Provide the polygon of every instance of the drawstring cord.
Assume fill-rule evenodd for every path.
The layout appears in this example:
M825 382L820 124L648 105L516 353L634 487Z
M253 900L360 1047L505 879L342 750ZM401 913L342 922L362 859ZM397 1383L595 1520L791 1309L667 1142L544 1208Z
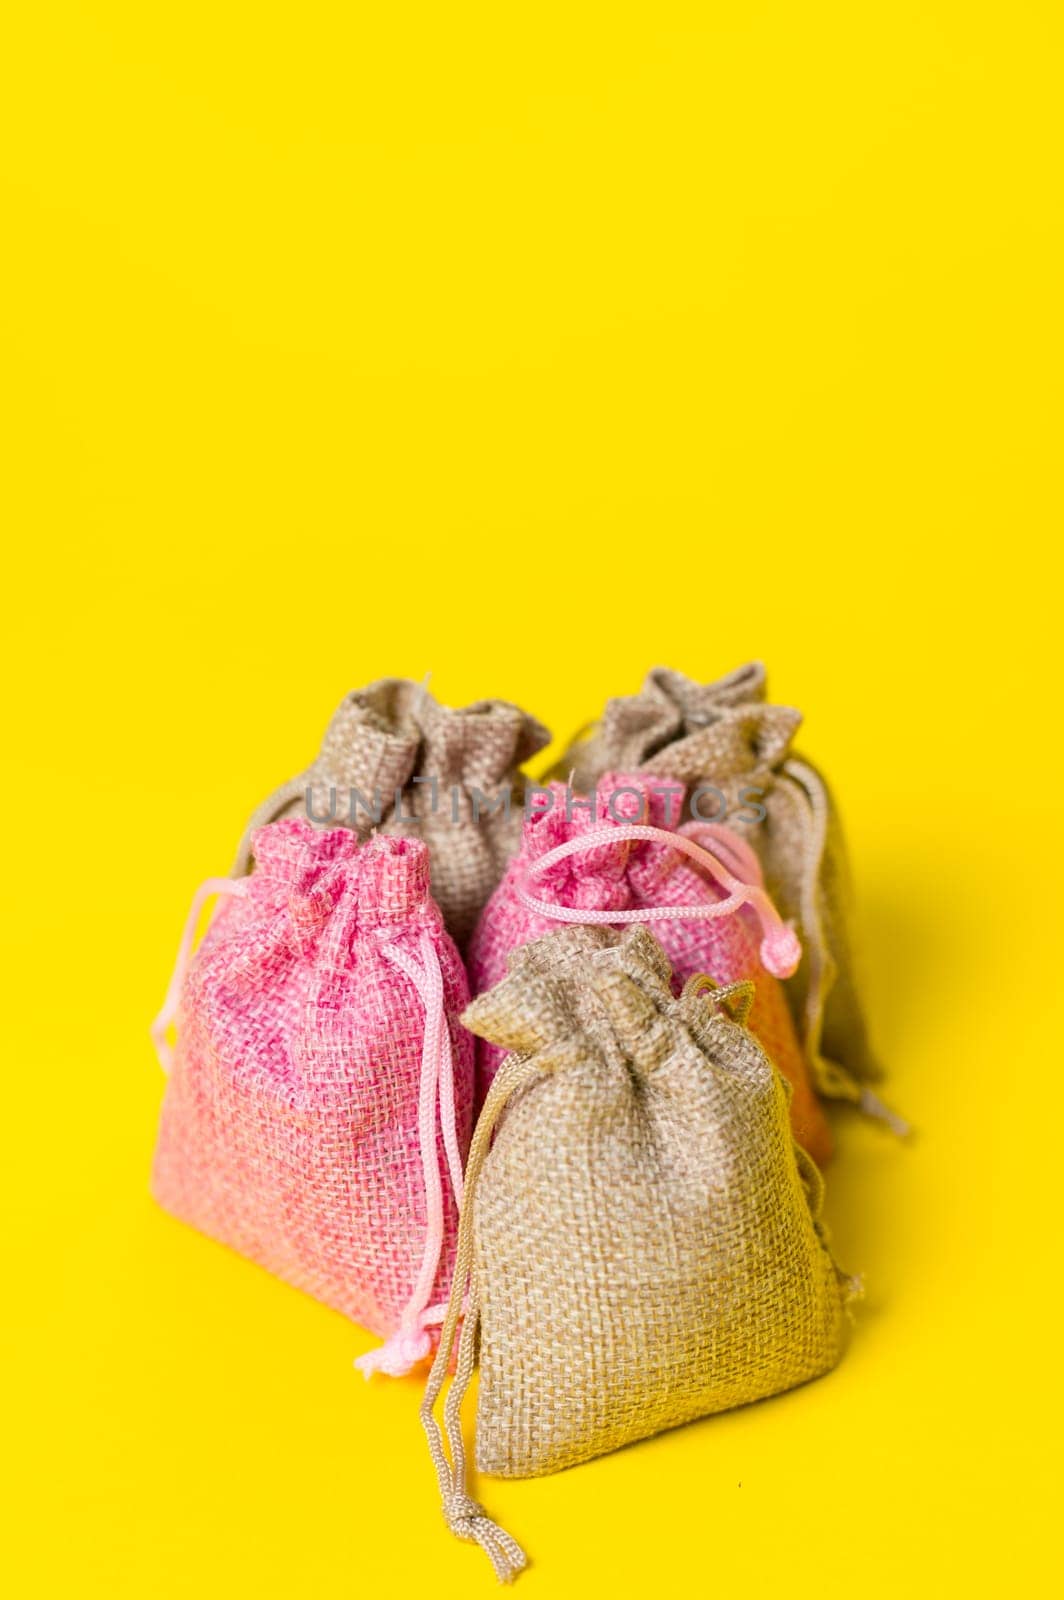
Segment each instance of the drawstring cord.
M909 1122L885 1103L866 1085L861 1085L839 1063L825 1059L820 1047L826 997L837 970L825 939L818 897L820 872L827 840L829 805L827 793L820 774L805 763L790 757L781 769L804 796L808 804L812 825L801 889L801 923L808 936L811 969L806 1004L806 1048L828 1093L856 1104L865 1115L884 1124L899 1138L906 1138L912 1130Z
M794 930L784 923L763 886L760 870L744 842L734 836L722 838L714 824L696 823L690 830L713 840L717 848L716 854L698 843L687 831L675 832L643 824L603 825L563 842L527 866L527 880L533 882L563 860L596 847L631 841L660 843L689 857L728 892L725 900L694 906L656 906L623 910L601 910L567 907L540 898L519 887L517 896L529 910L553 920L569 923L612 925L668 920L713 920L730 916L746 905L755 913L763 929L759 955L766 970L778 979L792 976L801 959L801 946ZM738 876L719 858L726 854L745 876Z
M426 1206L426 1234L420 1269L399 1327L385 1343L358 1358L354 1364L368 1378L376 1371L401 1377L432 1353L432 1338L427 1328L440 1320L440 1309L429 1306L443 1248L444 1232L443 1194L436 1142L437 1106L443 1135L449 1177L457 1205L461 1209L463 1193L462 1162L457 1136L453 1060L450 1033L445 1010L443 978L436 947L428 932L422 931L419 942L420 964L397 943L383 944L381 955L406 976L418 994L426 1011L418 1106L418 1133Z
M513 1538L495 1523L466 1491L467 1463L461 1428L461 1405L475 1366L480 1309L479 1291L473 1261L473 1220L477 1184L499 1119L511 1096L544 1071L540 1064L528 1058L510 1056L495 1077L473 1135L465 1175L465 1198L461 1211L451 1292L439 1343L419 1411L437 1474L445 1522L458 1538L479 1544L489 1557L499 1582L510 1583L527 1564L526 1556ZM454 1376L445 1401L443 1429L433 1412L448 1371L460 1318L463 1318Z
M199 921L206 901L216 894L246 899L248 893L247 882L224 878L208 878L199 888L194 895L178 950L172 975L161 1010L151 1025L150 1033L163 1072L168 1075L173 1065L173 1050L167 1038L168 1031L177 1018L181 996Z
M683 835L703 842L706 848L712 851L737 878L749 884L764 888L764 881L760 861L754 849L736 831L722 824L695 819L682 825Z

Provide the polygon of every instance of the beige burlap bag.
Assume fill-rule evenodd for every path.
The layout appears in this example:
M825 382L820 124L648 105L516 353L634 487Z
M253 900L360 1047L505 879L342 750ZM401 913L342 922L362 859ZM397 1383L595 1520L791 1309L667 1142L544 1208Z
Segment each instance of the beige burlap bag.
M524 786L518 767L550 741L549 731L513 703L487 699L459 709L440 705L424 686L406 680L384 679L347 695L329 723L318 755L309 768L277 789L251 817L241 843L232 876L247 873L251 863L251 832L286 815L305 815L318 826L349 826L364 838L376 827L386 833L409 833L424 840L430 856L431 890L453 938L462 945L521 839Z
M510 1051L492 1087L471 1143L450 1306L421 1410L439 1476L445 1516L454 1533L483 1545L503 1581L524 1566L524 1555L468 1495L459 1410L480 1347L475 1459L480 1471L510 1478L547 1474L673 1426L791 1388L831 1369L841 1352L848 1287L832 1261L818 1221L823 1184L817 1168L791 1139L787 1085L743 1024L754 993L750 982L716 990L708 978L692 978L678 1000L669 991L669 962L648 930L569 927L514 952L508 977L466 1009L466 1025ZM455 1375L443 1410L448 1454L433 1410L447 1372L468 1283Z
M846 854L837 814L826 784L815 766L791 753L791 742L803 719L799 710L766 703L766 672L760 663L749 663L718 681L703 685L665 667L650 671L639 695L610 699L590 738L575 740L555 770L563 779L573 774L576 788L592 789L605 771L636 767L689 785L688 805L700 786L699 810L707 819L728 820L755 846L761 858L768 888L782 916L797 928L807 956L785 988L819 1091L830 1096L857 1101L901 1130L903 1126L865 1086L882 1075L871 1051L855 978L851 935L851 890ZM757 821L757 806L766 814Z

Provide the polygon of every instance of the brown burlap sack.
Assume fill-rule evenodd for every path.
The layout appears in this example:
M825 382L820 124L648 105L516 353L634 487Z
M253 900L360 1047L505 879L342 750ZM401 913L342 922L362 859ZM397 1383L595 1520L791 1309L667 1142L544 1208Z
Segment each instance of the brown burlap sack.
M790 1135L787 1085L743 1024L754 994L748 981L717 990L706 978L692 978L678 1000L670 992L668 963L654 937L642 926L623 932L575 926L514 951L507 978L468 1007L463 1019L473 1031L509 1049L477 1125L468 1162L451 1301L421 1410L452 1530L486 1548L500 1578L509 1579L525 1562L519 1549L466 1494L459 1410L479 1346L480 1375L475 1456L480 1471L512 1478L549 1473L681 1423L779 1392L826 1372L841 1353L847 1285L832 1262L818 1219L823 1179ZM468 1284L455 1376L444 1407L449 1463L433 1409L447 1370Z
M761 663L751 663L705 686L665 667L650 671L639 695L610 699L590 739L575 741L555 770L558 777L573 775L574 787L591 790L604 772L634 766L690 785L689 804L700 785L706 790L696 803L707 820L729 820L755 846L762 860L767 887L783 917L795 925L807 955L785 989L820 1092L863 1103L867 1110L898 1122L862 1084L882 1076L871 1052L855 979L850 927L851 891L845 848L831 795L816 767L791 753L791 742L803 718L797 709L767 704L765 671ZM764 819L757 820L756 807L764 807Z
M305 815L318 826L348 826L365 838L377 825L384 833L407 832L423 840L429 851L432 894L443 913L448 930L460 945L466 940L509 859L520 844L524 785L518 767L550 740L549 731L513 703L486 699L458 709L439 704L425 686L401 679L384 679L346 695L326 730L319 755L307 770L282 786L261 805L250 820L240 846L233 877L250 870L252 831L286 815Z

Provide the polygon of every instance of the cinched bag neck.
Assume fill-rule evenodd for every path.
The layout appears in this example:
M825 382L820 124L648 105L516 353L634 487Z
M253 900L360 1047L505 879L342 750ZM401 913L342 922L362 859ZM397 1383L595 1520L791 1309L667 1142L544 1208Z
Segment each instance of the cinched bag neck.
M228 981L237 988L252 989L264 960L277 946L287 946L295 957L337 972L350 969L356 940L366 936L380 942L423 933L438 937L443 923L430 894L428 852L421 840L379 835L362 844L346 829L319 832L302 819L290 817L259 831L255 838L263 857L261 869L247 879L207 879L193 897L163 1007L152 1026L152 1037L163 1068L169 1072L173 1057L167 1034L177 1018L200 919L208 900L218 895L247 901L260 924L256 938L245 941L244 960L227 964Z
M517 768L549 742L549 732L541 723L513 703L487 698L459 708L446 707L426 693L412 711L420 732L419 772L446 787L494 789L512 780Z
M709 714L704 725L688 721L685 732L642 763L647 771L664 774L689 784L706 783L727 786L742 778L769 780L788 756L793 739L802 722L802 713L795 708L765 704L722 708Z
M609 961L665 998L671 995L672 966L662 946L647 928L635 925L618 932L576 924L561 926L547 936L534 940L512 952L508 962L508 978L531 974L550 975L575 971L573 964L606 949L611 950ZM495 989L471 1002L471 1006L479 1008L502 986L498 984Z
M255 830L252 839L256 865L255 879L261 884L287 891L301 879L310 882L315 874L320 875L335 862L351 859L358 847L358 840L347 829L317 830L304 817L288 817Z
M293 924L299 932L304 956L344 969L351 965L356 940L367 938L389 940L420 929L439 935L443 921L431 896L428 849L422 841L410 837L375 834L362 844L348 832L354 847L352 853L333 862L319 875L310 872L293 886L288 902Z
M382 823L396 814L396 796L406 793L406 803L423 811L432 783L415 783L415 779L434 780L440 788L477 786L487 791L513 779L516 767L550 741L549 730L514 704L499 700L483 700L459 709L439 703L425 685L402 679L383 679L346 695L329 723L316 759L301 773L281 785L254 813L239 847L233 876L244 874L252 863L254 830L305 804L308 791L315 816L328 822L351 823L362 833L368 832L378 804ZM446 820L450 814L446 796L437 804L437 814Z
M347 800L346 791L354 787L370 799L375 788L388 797L407 785L417 768L421 733L409 710L410 692L417 687L402 680L384 679L346 695L327 726L317 758L304 775L304 785L311 783L319 790L331 784L345 791L341 805ZM327 801L327 796L320 794L315 797Z
M756 919L761 929L760 958L766 970L776 977L788 977L795 971L801 956L801 946L794 931L783 922L763 886L760 869L737 837L725 860L716 838L728 831L711 824L690 824L676 831L638 824L608 824L590 829L561 842L553 850L526 863L524 882L517 887L518 898L533 913L561 922L609 925L670 920L719 920L747 909ZM612 849L627 855L627 848L633 843L662 847L692 861L724 892L724 897L689 905L653 905L605 908L564 903L540 891L541 880L548 880L553 870L570 859ZM750 862L750 877L740 879L730 868L741 859ZM717 850L706 847L706 838Z
M645 1051L647 1022L655 1013L672 1014L677 1004L670 985L673 970L663 950L648 928L636 925L619 932L605 926L569 925L514 950L505 977L467 1005L461 1021L474 1034L514 1055L530 1056L543 1051L599 1051L604 1021L615 1038L632 1051L630 1062L636 1062ZM690 1010L696 996L707 994L710 1006L745 1027L756 988L749 979L722 986L698 974L686 984L680 1004ZM696 1010L703 1015L707 1009L706 999L699 999Z
M613 698L606 703L597 733L597 741L606 759L614 759L618 765L642 765L665 747L714 722L724 710L764 703L767 692L767 676L763 664L755 661L744 665L705 685L672 668L658 666L649 671L638 695Z
M704 719L708 713L725 708L763 702L767 694L767 675L763 662L752 661L705 685L674 669L658 666L647 673L642 692L659 698L676 710L682 719L696 718Z
M571 762L582 787L589 787L607 767L641 767L685 781L726 781L747 774L768 773L784 758L803 717L795 708L768 705L765 668L753 661L718 680L704 685L670 668L658 667L649 672L638 695L610 698L586 742L577 737L556 771L560 777ZM712 751L712 766L704 759L706 750Z
M308 791L315 816L342 823L350 818L352 791L362 796L371 807L375 790L382 796L382 803L390 807L396 790L405 788L416 768L422 735L405 709L410 691L418 687L403 680L385 679L345 695L325 730L318 755L308 767L283 783L259 805L249 821L239 846L232 874L235 878L248 872L258 858L254 853L254 836L258 830L281 819L296 808L304 820Z

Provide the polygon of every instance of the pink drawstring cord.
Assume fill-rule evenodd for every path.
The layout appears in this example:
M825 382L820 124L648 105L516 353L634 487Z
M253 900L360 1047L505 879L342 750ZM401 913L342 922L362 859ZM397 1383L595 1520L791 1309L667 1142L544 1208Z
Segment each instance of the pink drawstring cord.
M764 882L759 858L753 848L733 830L722 824L695 819L681 826L679 830L684 836L703 843L737 878L748 884L763 888Z
M732 835L723 842L714 824L698 823L684 826L714 839L719 854L712 853L683 832L674 832L642 824L604 825L563 842L527 866L527 878L534 881L566 858L600 846L631 841L643 841L665 845L689 857L728 892L728 898L712 904L693 906L661 906L624 910L600 910L566 907L534 896L520 888L517 893L523 904L533 912L560 922L611 925L668 920L711 920L728 916L749 905L763 928L759 955L766 970L778 979L792 976L801 959L801 945L793 929L783 922L762 885L760 868L745 842ZM752 881L738 877L718 858L725 853Z
M204 881L194 895L178 951L172 976L162 1008L152 1024L150 1031L163 1072L169 1075L173 1060L173 1051L167 1038L168 1029L175 1022L198 924L206 901L214 895L227 895L245 899L248 893L247 882L224 878L211 878Z
M433 1342L427 1328L443 1320L445 1306L430 1307L429 1301L438 1270L444 1239L443 1195L436 1143L437 1103L451 1185L459 1208L462 1202L462 1164L457 1135L451 1038L445 1011L443 978L435 945L427 931L420 938L421 964L397 944L386 945L381 953L409 979L424 1004L425 1022L418 1109L418 1133L426 1201L426 1235L421 1267L398 1330L386 1342L356 1360L355 1365L368 1378L377 1371L401 1377L432 1353Z

